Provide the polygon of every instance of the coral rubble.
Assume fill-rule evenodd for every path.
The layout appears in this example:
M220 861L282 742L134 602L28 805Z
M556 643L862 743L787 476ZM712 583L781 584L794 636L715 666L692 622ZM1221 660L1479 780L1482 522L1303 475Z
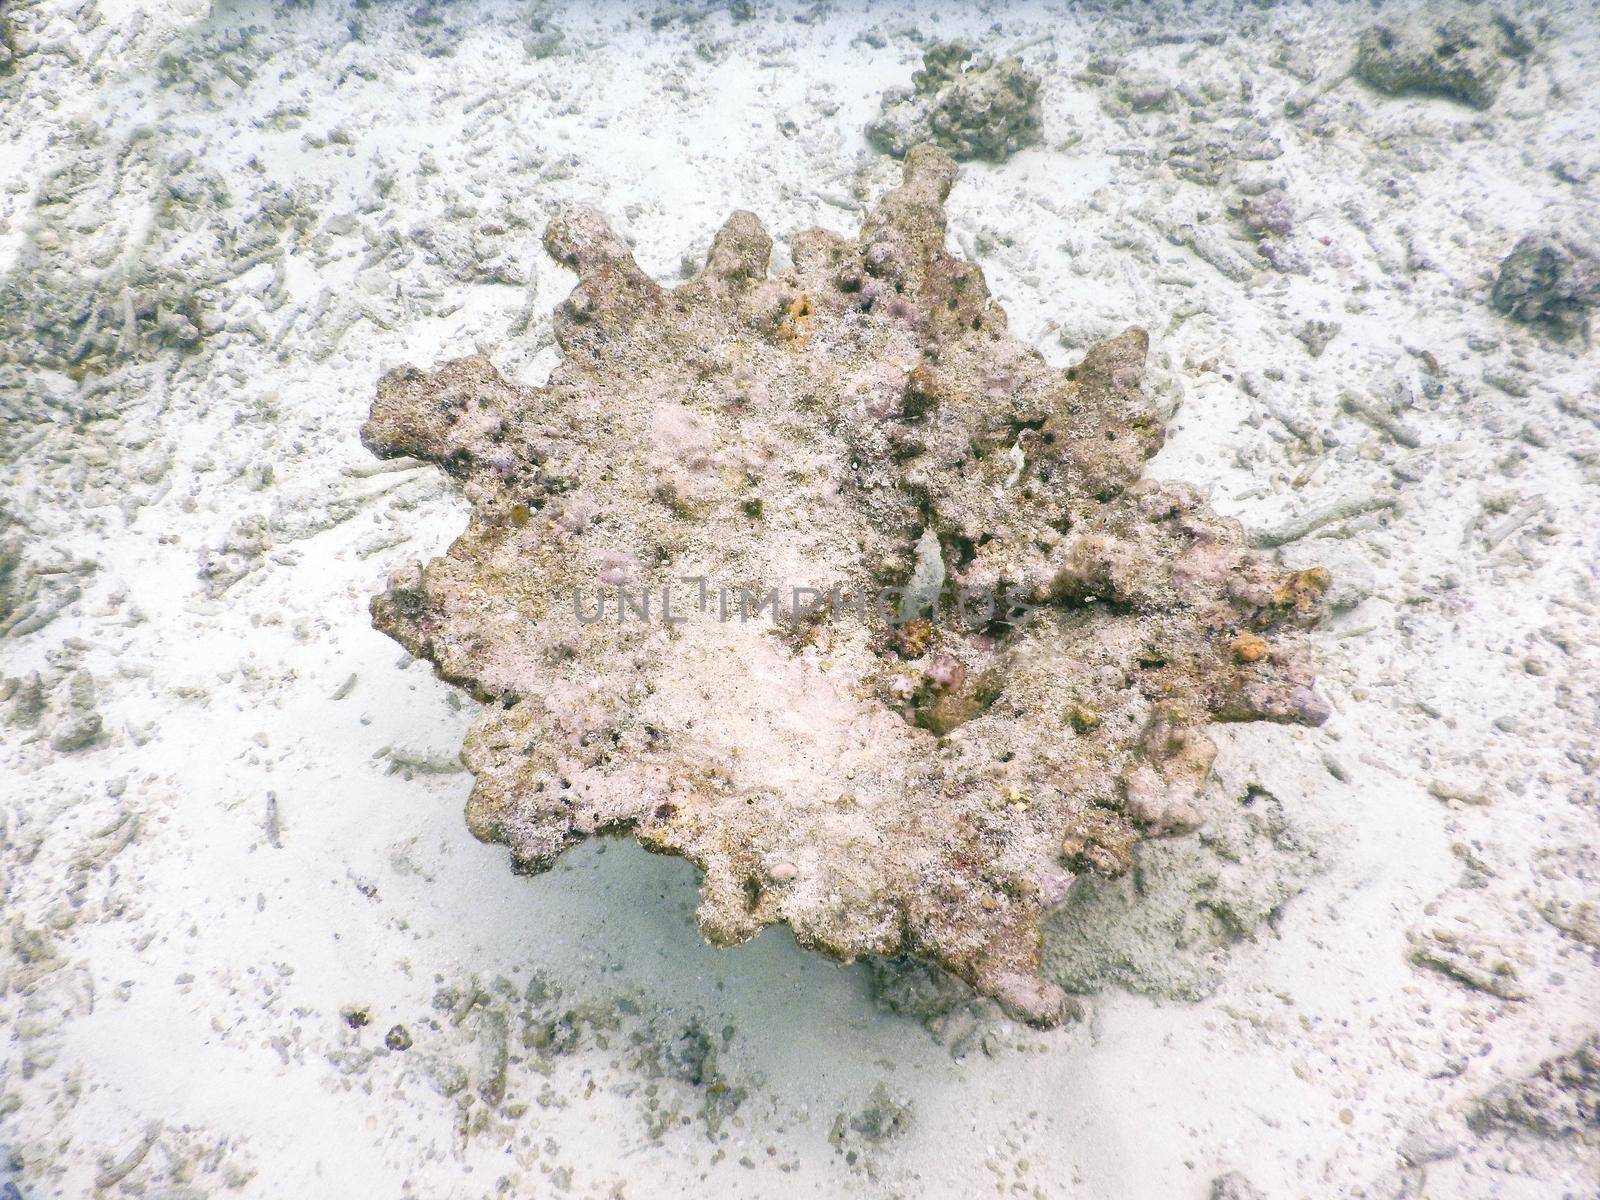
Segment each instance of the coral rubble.
M1205 826L1197 837L1168 839L1142 847L1136 869L1110 878L1100 871L1080 881L1067 901L1051 916L1051 937L1046 946L1045 974L1072 994L1093 992L1111 984L1164 997L1199 999L1213 993L1222 980L1227 949L1271 930L1286 903L1301 892L1320 865L1314 842L1291 824L1279 799L1259 787L1247 787L1242 795L1212 794ZM1227 784L1226 772L1219 771L1215 787Z
M1524 58L1532 47L1517 27L1505 19L1489 20L1465 11L1441 16L1422 13L1403 21L1379 23L1365 31L1358 44L1354 73L1376 89L1393 95L1411 92L1444 95L1478 108L1489 108L1510 69L1509 59Z
M378 455L429 459L460 481L473 509L468 528L440 559L398 572L373 603L374 624L485 704L462 753L476 777L466 816L477 836L507 845L520 868L538 871L587 836L621 831L703 870L700 928L723 946L785 921L802 944L836 957L909 956L939 965L1038 1025L1061 1020L1067 997L1039 975L1042 919L1083 875L1124 872L1139 839L1192 830L1214 752L1207 723L1257 719L1315 724L1325 719L1297 630L1318 617L1330 578L1319 567L1293 573L1247 551L1241 526L1214 513L1192 488L1141 478L1165 431L1142 385L1147 335L1131 328L1060 371L1010 335L978 267L947 252L944 204L957 168L942 151L923 145L854 239L812 228L791 240L792 269L769 275L772 240L750 212L728 218L697 277L670 290L649 279L596 211L568 210L548 226L546 248L579 278L554 318L563 360L542 388L511 384L481 355L426 371L403 367L383 379L362 439Z
M1469 1124L1481 1131L1495 1126L1520 1127L1547 1138L1600 1133L1600 1034L1592 1034L1572 1051L1547 1060L1525 1078L1500 1085L1479 1101L1468 1115Z
M1524 236L1502 262L1490 297L1493 308L1519 322L1542 325L1559 340L1588 333L1589 310L1600 305L1600 253L1558 235L1536 233Z
M12 28L6 0L0 0L0 75L14 68L17 56Z
M1247 1177L1235 1171L1231 1171L1213 1180L1210 1192L1210 1200L1263 1200L1263 1193L1250 1182Z
M901 158L914 146L931 140L957 160L976 159L1002 160L1040 138L1039 77L1014 57L998 61L986 56L974 58L972 49L962 42L935 43L925 51L923 69L913 75L913 89L894 88L883 97L880 116L866 127L867 137L882 150Z

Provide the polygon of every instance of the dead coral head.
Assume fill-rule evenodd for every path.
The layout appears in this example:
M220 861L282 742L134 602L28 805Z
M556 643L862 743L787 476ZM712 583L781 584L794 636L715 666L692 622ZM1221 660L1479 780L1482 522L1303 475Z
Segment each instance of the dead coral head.
M907 153L903 178L852 239L814 229L792 239L793 269L769 275L770 238L750 213L735 213L717 235L701 274L669 291L644 274L597 212L576 209L551 222L546 245L579 278L553 320L564 359L541 388L511 385L482 357L387 376L362 435L376 453L431 459L463 482L474 507L468 526L444 556L399 577L373 603L374 623L486 704L463 749L476 778L467 817L476 835L506 844L520 868L539 871L583 837L617 831L703 870L700 926L715 943L733 944L781 920L802 944L836 957L915 956L958 975L1023 1019L1049 1025L1067 1012L1062 990L1039 974L1042 917L1082 874L1126 871L1139 839L1193 828L1214 748L1204 729L1211 720L1322 720L1297 628L1316 615L1326 579L1289 573L1247 551L1241 530L1189 489L1141 479L1164 429L1141 384L1148 338L1137 328L1101 344L1064 372L1009 335L978 267L947 252L944 206L956 169L945 153L925 145Z
M913 74L913 88L894 88L883 96L880 116L867 126L866 135L877 147L899 158L921 142L933 142L957 159L1003 159L1040 139L1040 77L1015 58L999 60L975 55L964 42L932 43L924 53L923 68Z
M1509 19L1501 16L1491 18L1466 10L1437 14L1426 9L1403 20L1382 22L1366 30L1359 39L1353 71L1357 76L1378 90L1393 94L1414 92L1444 95L1478 108L1489 108L1515 61L1526 58L1533 48L1525 33Z
M1590 310L1600 306L1600 251L1570 236L1543 232L1524 235L1501 263L1490 297L1492 308L1520 322L1540 325L1560 341L1577 335L1587 339Z

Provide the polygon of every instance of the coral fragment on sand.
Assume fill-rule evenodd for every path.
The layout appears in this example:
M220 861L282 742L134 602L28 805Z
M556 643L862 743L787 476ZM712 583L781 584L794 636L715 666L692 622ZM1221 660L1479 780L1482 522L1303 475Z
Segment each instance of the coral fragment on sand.
M1590 310L1600 305L1600 252L1573 239L1546 233L1533 233L1522 237L1500 265L1491 294L1492 308L1522 323L1541 325L1558 339L1565 340L1575 335L1587 337Z
M15 66L17 56L14 37L5 0L0 0L0 75L10 72Z
M974 57L972 49L962 42L934 43L924 53L924 67L913 75L913 88L892 88L882 99L880 115L866 127L867 136L877 147L899 158L919 143L932 142L958 160L977 159L1002 160L1040 139L1039 77L1014 57L997 61L987 56Z
M1364 32L1358 43L1354 73L1374 88L1390 94L1417 93L1443 95L1480 109L1489 108L1511 67L1510 60L1524 58L1533 48L1516 25L1504 18L1489 19L1470 12L1454 12L1443 16L1422 12L1403 20L1378 23Z
M1600 1132L1600 1034L1591 1034L1572 1051L1548 1059L1523 1079L1504 1083L1483 1097L1468 1114L1468 1123L1479 1133L1496 1126L1525 1129L1544 1137L1592 1136Z
M699 926L713 943L729 946L783 921L802 944L840 959L903 955L938 965L1038 1025L1061 1020L1067 997L1039 974L1042 918L1083 874L1123 872L1138 839L1190 830L1215 749L1205 730L1215 720L1323 721L1298 629L1317 618L1327 572L1289 572L1248 551L1240 525L1213 512L1192 488L1141 478L1165 431L1142 385L1147 335L1130 328L1061 371L1010 335L978 267L947 252L944 203L957 169L945 153L923 145L854 239L812 228L791 239L792 269L770 275L771 238L751 213L729 217L698 276L671 290L650 279L596 211L572 209L550 223L545 246L578 280L554 318L563 360L541 388L507 382L483 356L384 378L362 437L376 454L429 459L459 480L473 509L468 527L442 558L397 573L372 606L376 625L485 704L462 753L476 780L466 815L477 836L507 845L521 869L544 870L567 848L599 832L629 833L650 850L683 856L703 871Z

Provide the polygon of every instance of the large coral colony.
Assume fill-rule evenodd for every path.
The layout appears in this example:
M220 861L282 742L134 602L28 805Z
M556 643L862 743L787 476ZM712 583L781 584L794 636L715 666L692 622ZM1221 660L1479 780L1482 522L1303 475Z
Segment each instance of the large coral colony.
M944 205L957 169L942 151L923 144L854 240L814 228L791 239L792 268L770 275L771 238L754 215L737 211L716 235L702 272L675 289L653 282L595 210L569 210L550 223L545 246L578 280L554 318L563 359L543 387L512 385L481 356L385 377L362 437L376 454L429 459L460 481L471 504L470 524L442 558L398 573L372 605L376 625L484 704L462 752L476 778L466 816L475 835L507 845L521 870L542 871L571 845L600 832L630 833L647 848L684 857L703 871L699 924L712 943L729 946L785 921L800 943L835 957L912 956L943 966L1023 1020L1049 1026L1065 1015L1065 993L1039 974L1042 918L1084 874L1119 875L1140 839L1192 830L1214 752L1210 721L1323 722L1299 630L1318 618L1327 572L1290 572L1248 551L1240 525L1213 512L1192 488L1141 477L1165 430L1142 385L1147 334L1131 328L1060 371L1011 335L978 267L947 252ZM683 604L671 620L583 620L573 598L603 588L654 595L686 578L781 598L756 620L725 620L715 604ZM1019 597L976 623L956 607L961 593ZM873 602L796 606L792 585Z

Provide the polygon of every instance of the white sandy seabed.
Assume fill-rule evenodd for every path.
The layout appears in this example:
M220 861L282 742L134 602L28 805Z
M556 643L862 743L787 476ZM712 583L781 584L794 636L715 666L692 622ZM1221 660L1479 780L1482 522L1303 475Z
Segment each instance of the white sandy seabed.
M1596 947L1596 534L1600 353L1508 322L1485 304L1495 265L1525 231L1600 229L1600 20L1582 3L1512 7L1537 44L1490 109L1377 94L1344 75L1356 37L1382 6L794 6L463 3L148 4L11 3L18 63L0 82L0 252L3 541L18 602L0 646L0 1197L1003 1196L1200 1198L1231 1171L1268 1197L1595 1197L1600 1161L1593 1139L1467 1121L1484 1095L1578 1045L1600 1025ZM1151 329L1155 385L1176 414L1152 475L1192 481L1254 531L1280 531L1345 501L1362 511L1288 542L1285 560L1335 571L1342 609L1314 635L1334 716L1325 728L1227 727L1210 797L1215 834L1152 850L1134 879L1078 907L1049 950L1086 992L1086 1019L1050 1033L1023 1029L975 1001L932 1016L889 1011L868 970L803 954L780 929L732 952L709 949L693 929L694 871L619 842L587 846L532 880L465 832L457 749L471 706L369 627L365 603L391 568L438 553L464 521L464 503L433 470L378 470L356 434L383 371L486 349L511 376L536 382L554 361L548 313L571 285L537 241L554 208L577 199L602 206L658 278L679 279L732 208L754 209L780 236L814 224L849 230L899 170L861 137L885 88L907 82L926 40L960 35L1021 57L1044 77L1044 141L1001 165L967 165L951 199L952 244L982 264L1017 333L1059 364L1128 323ZM1237 215L1242 196L1273 183L1291 198L1298 274L1270 270ZM1173 101L1131 113L1084 66L1107 54ZM54 303L72 310L48 362L16 332ZM70 371L68 342L100 323L105 352Z

